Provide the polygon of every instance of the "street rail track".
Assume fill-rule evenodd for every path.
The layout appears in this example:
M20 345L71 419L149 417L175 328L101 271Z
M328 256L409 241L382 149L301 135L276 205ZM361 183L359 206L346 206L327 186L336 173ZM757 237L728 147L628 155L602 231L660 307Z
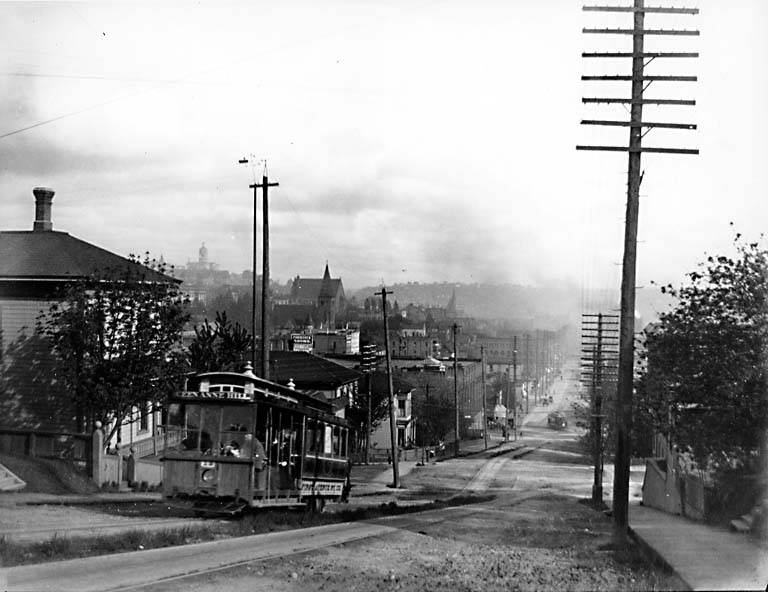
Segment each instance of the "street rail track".
M63 561L14 567L0 571L0 581L8 592L19 591L123 591L144 589L166 582L201 576L278 557L294 555L406 530L453 521L476 513L477 509L468 504L424 511L411 514L385 517L370 521L350 522L252 536L223 539L216 541ZM87 561L89 569L84 569Z
M424 511L413 514L392 516L380 518L365 523L385 528L380 532L373 532L356 536L340 536L317 545L300 546L287 551L246 559L239 561L157 579L151 582L106 589L112 592L126 592L145 589L160 584L213 574L246 565L263 562L276 556L282 557L296 555L334 546L346 544L403 530L408 530L417 534L426 535L420 528L453 522L480 513L506 514L504 510L486 507L475 504L468 504ZM507 508L516 505L536 496L532 494L523 496L509 504ZM444 516L436 516L437 513L448 513ZM351 526L356 523L343 523Z

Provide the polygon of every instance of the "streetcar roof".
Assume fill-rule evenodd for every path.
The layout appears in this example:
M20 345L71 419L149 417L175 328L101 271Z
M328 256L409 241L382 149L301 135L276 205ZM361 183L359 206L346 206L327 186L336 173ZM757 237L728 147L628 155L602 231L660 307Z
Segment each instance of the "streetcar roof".
M274 397L310 407L328 413L333 413L333 405L321 394L314 394L288 387L256 376L251 372L247 371L242 373L227 371L212 371L200 373L193 373L186 376L186 385L184 391L198 391L202 383L207 383L206 388L221 386L244 386L252 383L254 395L261 397Z

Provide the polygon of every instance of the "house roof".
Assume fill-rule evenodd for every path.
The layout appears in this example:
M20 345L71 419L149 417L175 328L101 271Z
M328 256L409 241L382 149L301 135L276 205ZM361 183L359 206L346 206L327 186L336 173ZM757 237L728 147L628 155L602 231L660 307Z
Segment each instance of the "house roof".
M346 384L360 379L362 375L360 372L347 368L329 360L305 352L283 351L270 351L270 376L276 382L285 384L292 379L297 388L304 390L309 389L328 390L337 388Z
M371 388L374 393L388 393L388 378L386 372L380 371L372 372L371 379ZM396 374L392 374L393 390L395 394L406 394L414 390L415 387L410 383L401 378Z
M131 269L142 272L149 281L180 282L167 275L159 273L97 246L60 231L0 231L0 280L69 280L87 277L110 268Z

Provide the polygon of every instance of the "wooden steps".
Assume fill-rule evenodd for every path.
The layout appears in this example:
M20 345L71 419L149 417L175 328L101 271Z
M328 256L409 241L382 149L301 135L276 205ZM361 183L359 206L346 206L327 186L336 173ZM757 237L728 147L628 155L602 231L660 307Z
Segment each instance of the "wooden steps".
M0 491L6 492L22 490L26 486L26 482L21 479L4 466L5 465L0 464Z

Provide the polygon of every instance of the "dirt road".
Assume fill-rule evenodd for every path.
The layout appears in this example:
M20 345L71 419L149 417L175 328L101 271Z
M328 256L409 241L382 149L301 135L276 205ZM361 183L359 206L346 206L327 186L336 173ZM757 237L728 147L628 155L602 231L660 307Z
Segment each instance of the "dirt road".
M633 555L618 555L607 549L612 525L605 516L578 502L578 497L587 497L591 486L591 470L578 450L573 428L558 432L540 427L535 419L525 425L527 453L520 458L488 454L447 461L414 470L404 480L407 489L397 494L404 498L429 496L436 491L489 493L493 496L480 504L441 509L378 520L279 533L40 566L13 568L5 572L9 590L114 590L141 589L159 592L231 590L235 591L378 590L618 590L675 588L675 584L648 568ZM563 384L561 396L569 389Z

